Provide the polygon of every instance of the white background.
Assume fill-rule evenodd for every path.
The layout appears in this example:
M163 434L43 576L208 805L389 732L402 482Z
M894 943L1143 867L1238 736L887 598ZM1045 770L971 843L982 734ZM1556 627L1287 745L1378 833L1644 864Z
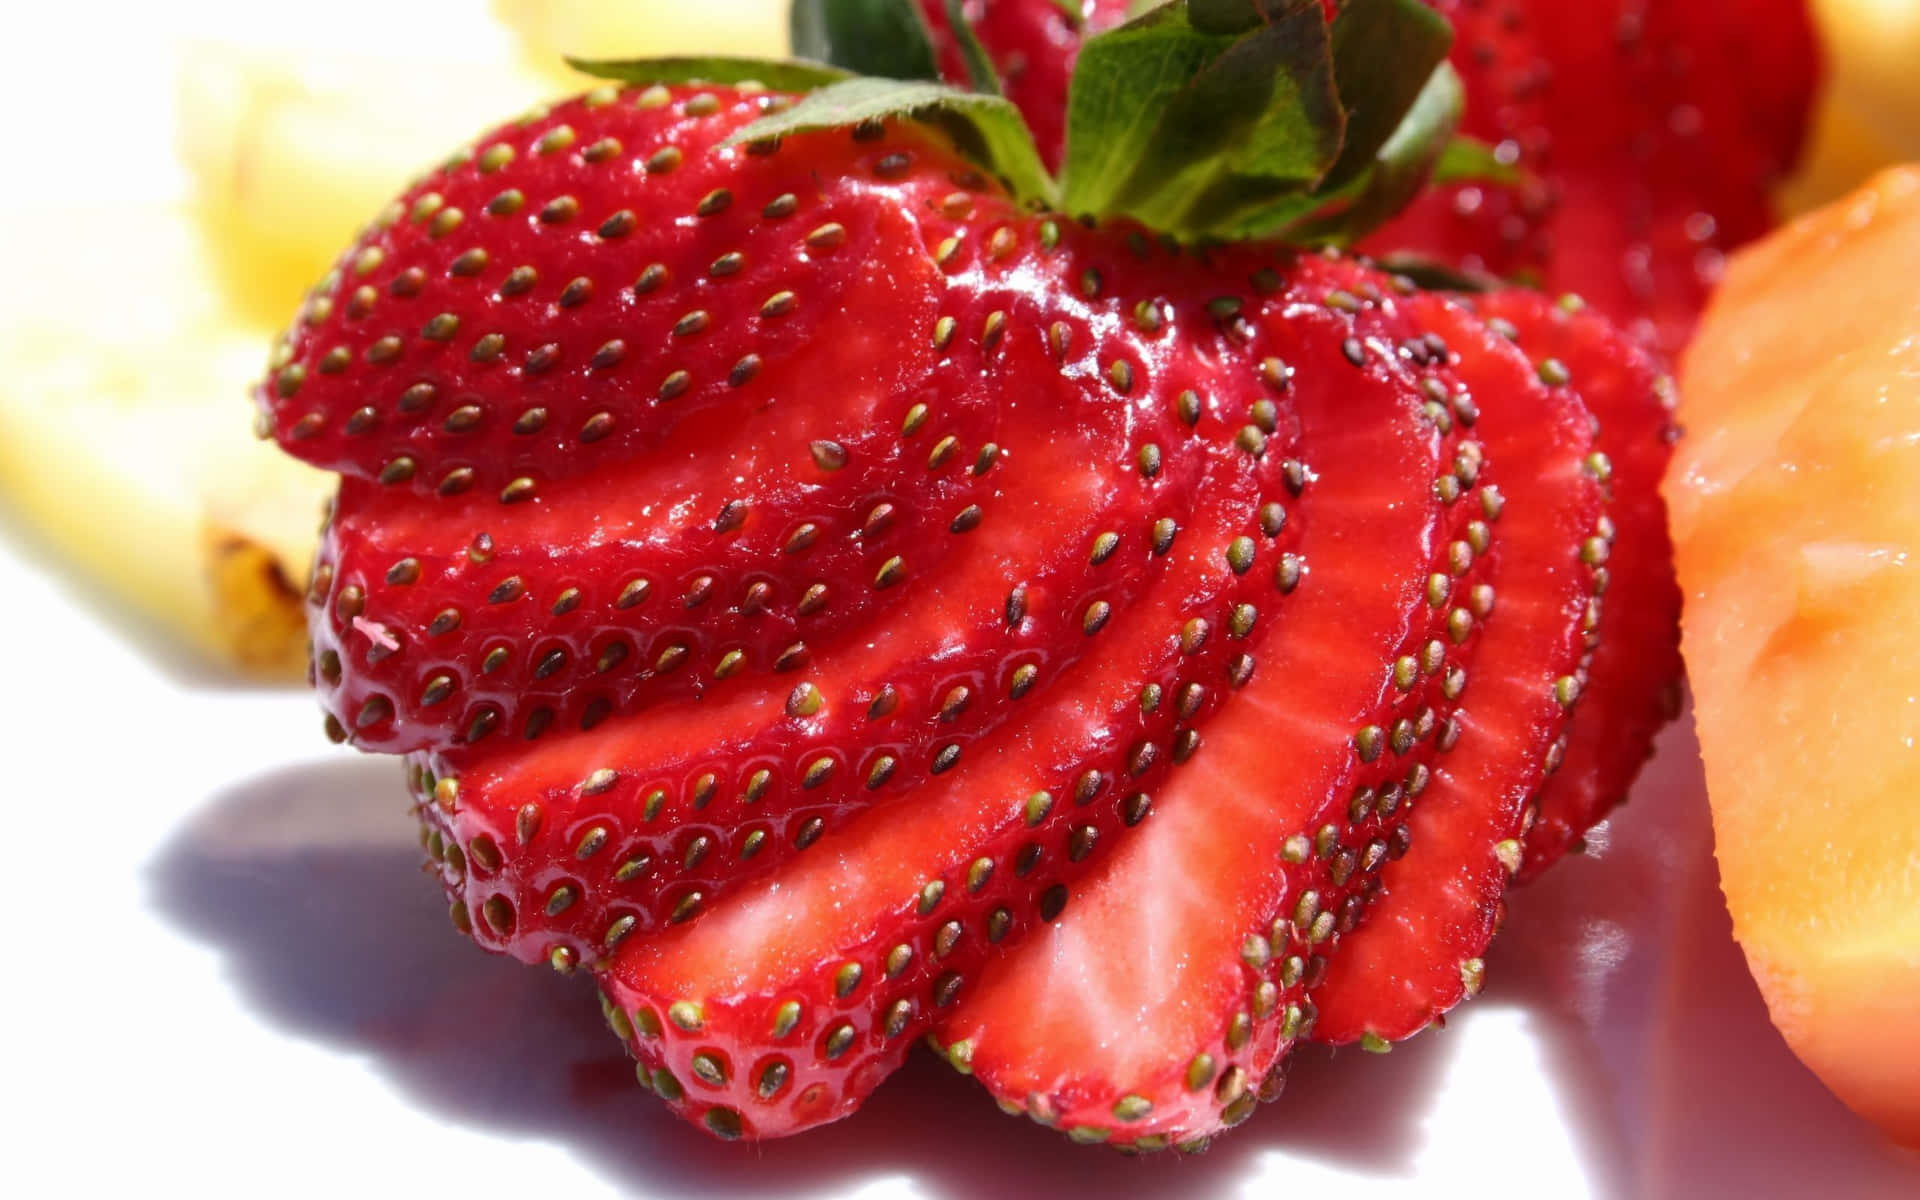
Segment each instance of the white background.
M327 748L314 703L302 693L240 689L185 660L46 561L30 535L0 512L0 830L0 885L9 952L0 961L0 1194L12 1197L190 1195L203 1198L383 1195L1008 1197L1021 1195L1625 1197L1920 1197L1920 1158L1889 1149L1826 1094L1773 1034L1731 939L1712 876L1694 745L1676 728L1600 854L1571 862L1513 900L1513 919L1491 958L1488 989L1448 1025L1388 1055L1305 1053L1286 1096L1200 1159L1127 1160L1002 1116L973 1084L924 1059L882 1090L856 1119L800 1139L760 1147L715 1145L681 1125L638 1089L585 984L484 956L450 930L436 886L421 874L397 767ZM414 39L502 54L478 3L347 0L323 5L143 3L10 6L0 76L8 127L4 190L17 202L124 187L165 194L182 186L171 159L172 72L181 38L192 35L283 47L402 50Z

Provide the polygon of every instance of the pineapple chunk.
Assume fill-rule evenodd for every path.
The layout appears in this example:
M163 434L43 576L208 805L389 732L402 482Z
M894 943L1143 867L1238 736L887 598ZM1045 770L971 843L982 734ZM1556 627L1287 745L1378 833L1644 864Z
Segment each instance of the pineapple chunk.
M454 56L415 53L403 58L343 53L290 55L277 50L206 44L187 47L180 76L178 146L223 284L244 316L266 324L282 323L365 221L420 171L515 112L592 83L565 65L563 55L610 58L693 53L780 57L787 53L786 0L709 0L696 6L575 0L493 0L494 11L512 34L504 46Z
M529 64L573 85L581 78L565 68L564 57L631 58L675 55L780 58L788 55L788 0L704 0L696 4L671 4L656 0L639 3L608 3L604 0L493 0L494 14L518 35Z
M211 654L259 673L290 676L304 663L303 593L316 529L333 477L289 459L250 435L247 389L263 368L265 340L257 330L233 324L210 283L206 260L177 209L158 204L97 211L12 212L8 221L40 235L13 248L13 268L46 285L0 301L0 358L9 364L0 386L0 499L51 547L77 563L113 594Z
M1920 59L1920 5L1911 0L1812 0L1827 58L1826 83L1810 128L1810 142L1800 168L1781 193L1782 206L1790 214L1804 213L1846 194L1880 168L1905 161L1920 161L1920 73L1912 68Z
M285 324L305 294L365 223L420 172L509 115L570 87L524 68L513 59L440 61L341 55L296 57L201 44L187 49L180 78L177 144L219 280L242 316L266 326Z

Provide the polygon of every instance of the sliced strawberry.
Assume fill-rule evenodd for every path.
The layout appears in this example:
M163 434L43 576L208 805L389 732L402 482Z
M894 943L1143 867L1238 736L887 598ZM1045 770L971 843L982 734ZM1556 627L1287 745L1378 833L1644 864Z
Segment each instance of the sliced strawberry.
M1247 1115L1256 1095L1277 1089L1281 1056L1315 1019L1304 989L1316 981L1333 942L1357 923L1379 866L1407 848L1402 820L1430 779L1430 762L1459 736L1450 714L1492 596L1480 581L1481 564L1499 497L1478 487L1481 452L1455 419L1453 404L1465 405L1431 345L1386 290L1386 279L1349 264L1310 259L1296 262L1287 294L1258 310L1258 351L1299 363L1291 391L1313 480L1302 503L1304 579L1283 620L1253 652L1258 670L1208 727L1203 752L1156 797L1156 815L1073 892L1062 919L989 966L938 1032L951 1058L976 1074L1005 1106L1086 1138L1146 1149L1199 1140Z
M1367 244L1376 251L1404 250L1583 295L1669 356L1680 351L1729 251L1772 227L1770 191L1797 158L1818 77L1818 48L1805 0L1566 3L1562 0L1427 0L1456 24L1453 61L1469 92L1463 131L1492 145L1527 178L1510 186L1482 181L1435 188Z
M1151 352L1133 331L1068 307L1053 315L1033 312L1026 273L1061 231L1027 220L999 193L954 191L948 182L935 233L913 236L929 266L947 272L938 306L915 331L909 314L892 314L893 327L937 350L931 377L897 401L908 414L881 427L887 445L874 453L908 483L824 511L820 521L863 520L886 557L875 578L832 582L831 591L902 593L904 602L871 611L856 629L821 621L822 633L740 664L786 673L780 683L731 679L723 641L697 684L632 722L633 697L664 674L654 645L617 661L607 683L565 691L549 703L538 686L499 702L582 715L535 739L474 739L439 747L416 762L422 813L461 921L484 943L528 959L593 962L624 937L691 917L732 882L773 867L873 801L909 791L974 754L971 743L1034 705L1060 674L1096 646L1083 632L1092 612L1123 614L1162 570L1155 521L1166 517L1164 497L1194 493L1205 461L1171 448L1195 436L1173 403L1144 414L1118 380ZM1101 385L1101 399L1026 393L1002 444L936 436L950 396L957 407L1060 372ZM981 503L945 509L936 548L875 525L874 511L927 478L969 481ZM432 538L437 519L381 510L370 523L384 539ZM979 250L939 251L959 218L975 222ZM536 561L528 575L551 591L572 578ZM664 635L671 654L696 637L683 622ZM545 606L518 595L508 598L540 625ZM882 156L905 153L885 136L862 139ZM595 648L629 633L585 626ZM926 170L965 174L925 152ZM598 552L597 534L584 525L585 555ZM554 539L533 536L517 541L536 550ZM428 666L451 676L462 663Z
M1099 652L1068 668L1045 704L971 749L953 774L871 809L812 853L715 907L695 926L621 947L608 969L607 991L638 1032L634 1048L658 1089L715 1132L772 1137L848 1114L960 994L987 958L1054 913L1068 883L1149 813L1166 776L1202 748L1207 720L1252 670L1251 651L1298 578L1290 552L1299 532L1286 507L1304 481L1287 452L1292 433L1270 395L1290 390L1283 368L1223 375L1215 357L1245 335L1231 317L1218 316L1216 277L1158 255L1148 291L1129 287L1128 276L1149 274L1125 238L1067 229L1058 259L1003 265L1010 333L998 367L1006 381L1020 380L1032 437L1125 395L1150 447L1152 509L1118 530L1122 541L1165 563L1138 604L1105 616L1075 604L1076 635ZM1085 301L1034 293L1027 282L1034 270L1106 281ZM1002 488L1020 487L1021 472L1053 473L1052 456L1028 454L1014 441ZM1106 559L1107 539L1052 538L1049 517L1035 513L1029 543L1058 540ZM1338 356L1340 341L1322 336L1319 356Z
M1559 768L1540 793L1538 818L1527 835L1522 880L1537 876L1623 799L1651 751L1654 735L1678 714L1683 670L1679 649L1680 592L1675 576L1665 507L1659 489L1678 431L1673 422L1674 388L1655 357L1601 317L1574 301L1555 303L1536 294L1515 292L1486 297L1481 307L1489 318L1508 321L1525 351L1567 377L1599 422L1597 444L1611 464L1609 517L1616 541L1601 575L1606 607L1600 642L1593 655L1583 697Z
M523 475L538 485L648 453L664 465L685 458L685 443L739 431L780 398L769 381L828 378L844 385L827 413L856 425L900 381L919 378L933 359L930 347L903 345L872 318L931 307L933 274L905 213L955 190L943 170L875 171L888 151L842 133L817 140L805 156L721 145L737 129L792 98L724 90L604 90L495 130L403 194L321 283L278 348L259 402L272 432L286 449L317 465L426 496L470 489L495 494ZM879 174L912 204L875 203L863 185ZM895 281L877 295L856 263Z
M794 100L750 87L607 88L490 136L410 190L313 297L259 394L266 432L345 475L312 590L315 669L336 738L405 755L426 845L459 924L487 948L593 971L646 1082L717 1136L786 1134L851 1112L925 1032L1014 1110L1134 1150L1202 1141L1278 1088L1284 1054L1317 1020L1313 991L1376 900L1383 931L1457 914L1470 937L1502 880L1426 893L1461 860L1504 859L1569 693L1472 714L1458 711L1493 604L1501 455L1557 455L1517 474L1529 512L1515 553L1566 547L1553 521L1599 498L1577 475L1578 405L1473 315L1356 263L1265 247L1212 249L1210 203L1299 202L1286 152L1244 179L1161 138L1137 187L1178 179L1201 204L1170 238L1125 223L1039 214L1055 195L996 103L866 79L838 85L759 141L731 144L745 122ZM1582 650L1582 605L1553 606L1561 577L1519 592L1511 677L1560 670ZM1459 769L1495 785L1443 796L1429 853L1394 875L1447 751L1474 733L1500 743ZM1277 67L1284 48L1253 28L1233 45ZM1408 958L1408 973L1459 954L1438 937ZM1154 25L1172 67L1196 30ZM728 78L804 69L716 62ZM1615 348L1596 335L1570 344L1568 359ZM628 77L686 66L620 64Z
M608 973L608 989L643 1034L634 1047L656 1086L688 1113L722 1134L732 1122L757 1137L791 1132L850 1113L964 989L997 946L1014 943L1055 909L1068 883L1094 864L1096 854L1150 815L1155 792L1197 744L1202 725L1232 684L1226 664L1240 654L1226 632L1237 606L1228 595L1272 591L1278 552L1269 552L1254 587L1236 588L1218 534L1257 527L1253 508L1223 486L1219 498L1242 503L1201 506L1183 536L1192 539L1153 598L1120 617L1097 658L1081 663L1038 717L986 743L983 767L873 811L835 839L688 930L620 952ZM1213 628L1195 654L1181 652L1198 622ZM733 1064L739 1075L713 1079L712 1063Z
M1478 989L1507 881L1521 863L1521 841L1534 801L1563 751L1594 637L1601 632L1596 573L1609 548L1601 478L1608 466L1595 454L1592 419L1573 389L1544 385L1535 375L1560 380L1554 367L1530 364L1502 335L1453 301L1428 293L1406 303L1449 348L1455 373L1477 404L1475 430L1486 449L1486 469L1506 501L1492 568L1499 598L1497 614L1482 636L1460 712L1461 746L1440 763L1407 820L1412 848L1380 871L1381 886L1359 928L1345 939L1311 998L1319 1010L1314 1039L1339 1044L1367 1038L1391 1041L1409 1037Z
M815 135L797 152L717 148L762 102L707 92L644 108L629 91L607 104L575 100L536 122L483 140L477 158L429 176L403 202L475 214L441 235L437 216L376 231L347 262L378 250L379 263L314 300L277 378L308 371L300 386L262 389L287 445L349 473L315 573L317 680L338 727L364 748L394 752L582 726L670 697L702 697L724 677L760 675L869 621L882 606L917 603L921 583L979 518L999 405L961 353L944 353L932 333L902 340L892 328L934 329L943 284L934 248L972 231L974 174L911 130L879 138ZM443 312L474 333L474 355L420 341L413 357L374 367L355 354L338 375L322 370L338 351L387 336L393 310ZM554 225L527 211L554 194L576 200L579 215ZM517 218L482 215L502 188L531 197ZM473 361L482 339L499 335L516 356ZM366 314L354 317L357 288L385 286ZM595 368L593 346L625 345L619 362ZM423 383L440 400L410 413L406 396ZM522 267L541 282L503 298ZM499 146L522 147L514 160L488 169ZM606 226L631 211L645 233ZM396 299L391 284L426 271Z
M1054 403L1037 388L1023 386L1027 413L997 453L986 519L916 601L791 671L778 687L720 691L698 704L676 703L510 755L449 750L430 759L437 775L458 774L457 806L423 811L457 846L486 838L499 867L478 875L454 863L446 879L471 909L501 916L476 928L479 939L527 958L548 957L558 944L593 958L627 932L656 929L716 899L729 881L771 868L874 802L912 792L984 752L974 744L1008 721L1027 720L1076 660L1101 648L1086 630L1124 615L1165 569L1155 522L1172 518L1168 500L1198 491L1203 460L1175 449L1192 436L1172 409L1147 417L1117 396ZM990 373L997 378L1059 373L1031 342L1053 336L1053 322L1034 324L1010 304L1011 319ZM560 925L537 919L563 886ZM1093 358L1096 346L1083 321L1076 339ZM582 837L607 854L572 852ZM1077 378L1099 378L1073 357Z

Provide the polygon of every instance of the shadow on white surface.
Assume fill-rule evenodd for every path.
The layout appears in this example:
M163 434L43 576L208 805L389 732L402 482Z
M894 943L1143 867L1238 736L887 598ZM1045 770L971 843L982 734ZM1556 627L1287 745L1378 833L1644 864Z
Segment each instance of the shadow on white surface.
M1512 915L1489 957L1489 989L1480 1006L1520 1005L1539 1027L1568 1126L1577 1132L1594 1194L1643 1200L1838 1198L1849 1200L1920 1200L1920 1156L1897 1149L1844 1107L1793 1054L1774 1027L1735 940L1717 876L1698 748L1689 714L1666 730L1628 805L1593 834L1597 856L1570 859L1537 883L1511 893Z
M1473 1021L1523 1019L1594 1197L1807 1195L1777 1187L1823 1161L1828 1184L1866 1162L1862 1188L1822 1193L1876 1200L1920 1196L1920 1167L1884 1146L1833 1102L1774 1035L1729 938L1710 879L1670 876L1675 856L1701 857L1704 817L1655 812L1602 862L1572 862L1524 893L1492 959L1488 995L1458 1012L1450 1030L1410 1041L1385 1058L1309 1047L1297 1057L1288 1093L1202 1157L1131 1159L1069 1147L1056 1134L1002 1114L970 1084L922 1053L855 1117L805 1137L755 1146L722 1146L687 1128L633 1083L629 1062L602 1024L588 984L479 953L449 929L433 883L423 876L393 762L346 759L277 771L217 797L182 829L151 869L156 908L191 934L223 950L242 1000L273 1027L369 1060L412 1102L437 1119L567 1147L589 1168L630 1191L711 1196L802 1196L906 1178L919 1193L962 1200L1048 1193L1183 1197L1234 1193L1260 1176L1311 1168L1413 1183L1452 1059ZM1690 736L1651 771L1635 809L1698 804ZM1489 1181L1525 1187L1526 1179L1499 1180L1499 1129L1486 1131ZM1759 1145L1741 1132L1754 1126L1790 1135ZM1575 1194L1575 1181L1535 1180L1550 1195ZM1529 1063L1487 1062L1485 1070L1533 1070ZM1688 974L1671 976L1677 943ZM1727 1190L1731 1156L1743 1187Z
M440 1119L562 1144L628 1188L668 1194L783 1196L847 1191L865 1182L905 1176L927 1194L965 1199L1040 1193L1185 1196L1228 1192L1276 1153L1326 1162L1342 1170L1411 1178L1433 1082L1451 1052L1450 1038L1426 1038L1383 1061L1330 1066L1331 1053L1319 1049L1301 1059L1291 1092L1202 1157L1133 1159L1071 1147L1051 1132L1002 1114L970 1082L921 1053L856 1117L801 1138L755 1146L718 1145L687 1127L634 1084L630 1063L601 1022L589 985L478 952L449 928L433 882L424 877L393 762L348 758L278 771L220 796L188 822L151 868L155 906L167 918L222 950L243 1001L274 1027L369 1059L410 1098Z

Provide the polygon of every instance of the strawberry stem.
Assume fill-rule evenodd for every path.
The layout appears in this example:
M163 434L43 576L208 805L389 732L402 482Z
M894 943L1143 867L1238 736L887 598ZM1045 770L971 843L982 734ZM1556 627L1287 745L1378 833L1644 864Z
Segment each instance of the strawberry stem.
M1451 177L1487 175L1495 157L1453 140L1463 106L1462 86L1444 61L1452 38L1447 22L1419 0L1349 0L1330 23L1321 0L1173 0L1083 42L1069 91L1065 164L1057 179L1045 168L1021 112L999 94L999 75L957 0L941 0L974 92L938 83L937 55L919 0L795 0L791 15L795 48L824 62L709 59L572 63L588 73L635 83L755 81L806 96L737 133L736 142L895 117L930 124L1028 204L1088 217L1127 217L1184 242L1276 240L1307 246L1349 246L1404 208L1441 168Z

